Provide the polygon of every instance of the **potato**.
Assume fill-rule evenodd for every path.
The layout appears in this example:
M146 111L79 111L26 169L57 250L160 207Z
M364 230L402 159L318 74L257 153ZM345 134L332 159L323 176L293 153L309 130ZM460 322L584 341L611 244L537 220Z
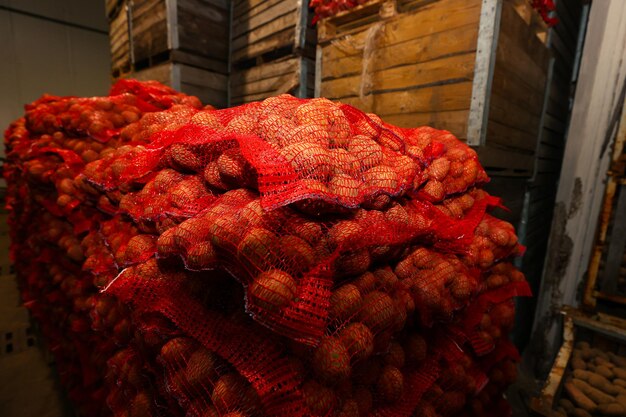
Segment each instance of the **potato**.
M190 123L204 126L215 129L221 129L222 125L216 115L213 111L200 111L191 117Z
M203 177L208 185L219 190L227 190L231 187L225 183L221 177L218 165L216 161L212 161L207 164L203 172Z
M381 164L383 157L382 147L376 141L364 136L354 136L350 141L348 145L348 152L354 157L356 165L353 167L357 170L367 170L380 164Z
M404 377L399 369L390 365L385 365L382 370L379 378L376 384L376 390L382 401L392 403L398 401L404 392Z
M393 191L397 190L400 184L400 179L396 171L391 167L380 165L371 168L364 172L362 176L364 182L361 188L364 190L373 189L377 190L382 189Z
M331 179L328 186L328 190L331 195L336 196L341 199L345 199L350 200L357 198L359 195L359 190L361 183L353 177L349 175L345 174L335 174Z
M215 354L204 348L200 348L190 355L186 363L184 370L184 374L187 381L192 387L201 387L210 388L217 379L218 378L217 367L218 359Z
M156 249L156 237L151 235L141 234L133 237L129 240L124 253L124 260L126 263L137 262L144 260L152 255Z
M564 385L565 390L572 401L587 412L593 412L597 409L597 404L588 397L571 381L567 381Z
M361 310L359 312L359 317L360 321L371 329L375 333L377 333L390 328L394 325L398 314L398 310L394 301L388 294L380 291L372 291L363 298L363 302Z
M620 391L607 379L601 375L579 369L573 371L574 377L582 380L588 383L592 386L600 390L609 395L616 396Z
M329 160L330 160L333 166L333 171L334 175L345 174L343 175L353 176L360 171L360 166L358 165L356 157L343 148L338 148L334 149L330 149L328 153Z
M426 184L422 190L423 192L431 201L436 202L440 201L444 199L446 194L445 189L442 183L436 180L429 180Z
M373 404L374 399L371 391L366 387L362 386L354 389L353 397L357 404L358 408L359 416L366 416L372 410Z
M371 259L368 249L364 248L344 253L337 257L333 265L334 270L338 277L340 278L348 276L359 275L365 272L370 267Z
M374 345L374 337L370 329L362 323L355 322L349 324L339 332L339 338L348 351L352 362L364 360L373 353Z
M341 409L337 415L337 417L359 417L359 406L356 401L352 399L348 399L343 402Z
M614 402L614 398L607 394L593 387L584 381L576 378L572 379L572 383L590 399L597 404L610 403Z
M351 284L345 284L332 292L330 299L330 307L329 309L330 317L342 321L346 321L356 314L361 307L362 303L362 299L361 294L356 286Z
M253 170L249 163L243 156L239 148L231 148L224 151L218 158L216 162L221 179L225 182L235 184L239 186L246 186L254 183L253 178Z
M285 235L280 238L279 247L285 264L293 271L306 271L314 266L316 259L314 250L307 242L297 236L289 235Z
M309 221L299 217L295 217L290 219L283 226L288 233L297 236L306 241L311 245L314 246L319 242L323 235L322 228L317 222Z
M378 279L372 272L367 271L353 281L352 284L357 287L362 295L366 294L375 289L377 285Z
M615 364L617 366L621 368L626 369L626 358L615 354L613 352L609 352L608 354L609 360Z
M283 271L273 269L262 273L255 278L248 289L250 300L257 306L263 309L271 312L275 312L289 305L295 298L297 294L297 283L290 275Z
M571 414L571 416L576 417L591 417L593 416L589 412L582 408L575 408Z
M621 367L614 367L611 373L612 374L611 376L603 375L609 378L613 377L618 378L624 380L626 380L626 369Z
M573 403L569 400L564 398L561 398L558 403L565 411L568 414L572 413L575 409L576 408Z
M571 363L572 369L577 370L584 370L587 368L586 363L581 357L574 355L572 358Z
M441 181L445 178L448 173L450 169L450 161L445 157L441 157L432 161L431 165L427 168L426 172L428 176L437 180L437 181Z
M226 411L235 408L245 408L242 402L242 393L247 389L245 381L238 375L232 373L221 376L215 384L211 398L212 402L218 410Z
M613 371L607 367L603 365L601 366L596 366L595 368L595 372L600 375L604 376L605 378L612 379L616 376L619 377L625 377L626 379L626 370L621 376L620 373L621 373L618 367Z
M312 366L315 373L321 380L331 383L335 383L344 379L350 375L350 356L348 351L344 345L338 338L328 337L322 340L313 355L312 362Z
M201 171L205 164L201 157L192 150L190 146L180 143L173 143L167 151L172 163L172 168L184 171L196 172Z
M309 124L304 125L299 125L294 127L286 134L280 135L280 146L284 148L293 144L300 143L311 143L319 145L324 148L328 148L330 144L330 135L323 125Z
M328 150L320 145L315 143L296 143L280 150L280 152L296 171L301 178L315 179L326 183L332 171L332 166Z
M335 407L337 400L335 393L332 389L313 380L307 380L303 385L301 390L305 403L313 414L321 416L327 415L331 409Z
M599 404L596 410L597 412L607 416L624 416L626 413L626 408L622 404L614 402L616 403L609 403Z
M191 246L187 252L186 259L186 266L193 270L200 270L210 268L215 266L219 259L214 247L210 241L203 241Z
M397 342L391 342L384 357L385 364L391 365L399 369L403 368L405 364L406 359L405 358L405 353L403 347Z

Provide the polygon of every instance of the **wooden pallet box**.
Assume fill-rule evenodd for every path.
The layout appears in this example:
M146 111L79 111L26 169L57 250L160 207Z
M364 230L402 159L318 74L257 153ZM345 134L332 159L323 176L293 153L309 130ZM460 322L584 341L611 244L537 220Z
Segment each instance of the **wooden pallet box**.
M228 0L133 0L130 8L132 60L136 71L167 61L175 61L226 74L228 69L230 6Z
M109 36L111 60L111 71L113 79L115 79L131 71L130 34L130 29L128 16L129 10L127 1L118 2L118 6L115 10L115 14L111 16L109 23Z
M550 52L541 38L545 38L545 28L532 19L525 19L520 12L526 3L520 0L376 0L319 22L316 61L316 95L342 101L368 112L374 112L390 123L405 127L427 125L451 131L469 144L480 148L481 161L493 175L532 176L535 149L537 145L551 58Z
M314 61L308 58L297 56L289 56L282 59L241 70L234 70L230 77L230 105L237 105L265 99L269 97L287 93L300 97L313 97L314 87Z
M530 400L530 408L537 416L550 417L563 417L560 400L564 397L564 383L573 376L571 363L576 345L580 342L586 342L593 348L605 353L611 353L624 357L626 353L626 319L602 313L587 313L564 305L562 310L563 318L563 332L561 345L548 376L539 395ZM579 415L575 413L565 414L570 416ZM599 414L593 413L594 416Z
M313 57L316 38L315 30L312 26L308 8L308 0L234 0L231 29L231 59L234 64L268 55L271 59L292 54Z
M201 100L203 104L209 104L217 108L223 108L227 106L227 92L228 78L226 75L174 62L166 62L153 67L138 71L130 75L132 78L140 80L156 80L177 90L188 94L196 96Z

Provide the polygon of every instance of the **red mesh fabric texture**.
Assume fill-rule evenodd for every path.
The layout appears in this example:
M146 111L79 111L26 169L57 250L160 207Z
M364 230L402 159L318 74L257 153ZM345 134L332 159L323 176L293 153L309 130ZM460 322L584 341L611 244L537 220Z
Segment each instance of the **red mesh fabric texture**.
M230 109L216 110L160 84L125 80L114 85L106 98L43 97L27 107L25 117L13 123L5 133L12 255L25 304L42 326L71 399L85 416L390 416L476 416L505 415L509 412L502 393L515 377L516 353L506 338L513 325L515 296L530 296L526 281L510 261L523 253L512 226L488 214L502 203L480 188L489 180L474 152L448 132L427 128L403 129L385 123L378 117L326 99L299 99L285 95Z

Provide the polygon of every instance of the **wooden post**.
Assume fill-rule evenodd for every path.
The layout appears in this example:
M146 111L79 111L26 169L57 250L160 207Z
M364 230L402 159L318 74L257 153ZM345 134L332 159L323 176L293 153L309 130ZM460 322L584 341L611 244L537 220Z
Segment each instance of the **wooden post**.
M476 146L484 145L486 141L486 130L489 117L489 108L491 88L493 77L500 24L500 17L502 5L502 0L483 0L482 4L477 44L475 71L473 83L467 131L467 145Z

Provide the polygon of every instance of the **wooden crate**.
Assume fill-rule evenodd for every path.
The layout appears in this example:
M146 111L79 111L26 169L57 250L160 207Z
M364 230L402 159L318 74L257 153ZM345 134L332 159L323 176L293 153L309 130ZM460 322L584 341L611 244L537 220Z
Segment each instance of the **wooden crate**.
M546 417L559 417L555 411L558 401L561 396L563 385L569 373L569 366L575 343L581 341L586 341L592 346L606 352L611 352L624 356L626 352L626 320L613 316L601 313L593 314L588 314L565 305L563 309L563 330L562 343L549 374L539 395L531 399L530 404L531 410L539 415Z
M130 39L129 35L130 29L128 15L129 10L127 1L117 2L120 7L116 8L116 14L111 17L109 23L109 36L111 60L111 72L114 79L118 78L129 72L131 68Z
M228 69L230 6L229 0L133 0L130 9L132 61L136 71L167 61L173 61L195 66L226 74Z
M314 86L314 63L311 59L298 56L290 56L285 58L246 69L232 71L230 78L230 105L237 105L263 99L285 93L289 93L299 97L312 97Z
M291 54L314 56L315 32L310 23L310 18L308 10L308 0L234 0L231 30L231 61L236 64L248 60L268 56L272 59Z
M167 62L159 65L136 72L130 75L133 78L140 80L155 80L167 85L179 91L196 96L205 104L209 104L218 108L223 108L227 106L227 92L228 78L226 75L178 63Z
M523 176L532 175L551 58L550 52L542 39L546 32L532 21L526 21L520 14L522 3L516 0L376 0L319 22L316 64L316 95L338 100L380 115L385 121L404 127L427 125L450 131L471 145L479 147L482 162L492 175Z

